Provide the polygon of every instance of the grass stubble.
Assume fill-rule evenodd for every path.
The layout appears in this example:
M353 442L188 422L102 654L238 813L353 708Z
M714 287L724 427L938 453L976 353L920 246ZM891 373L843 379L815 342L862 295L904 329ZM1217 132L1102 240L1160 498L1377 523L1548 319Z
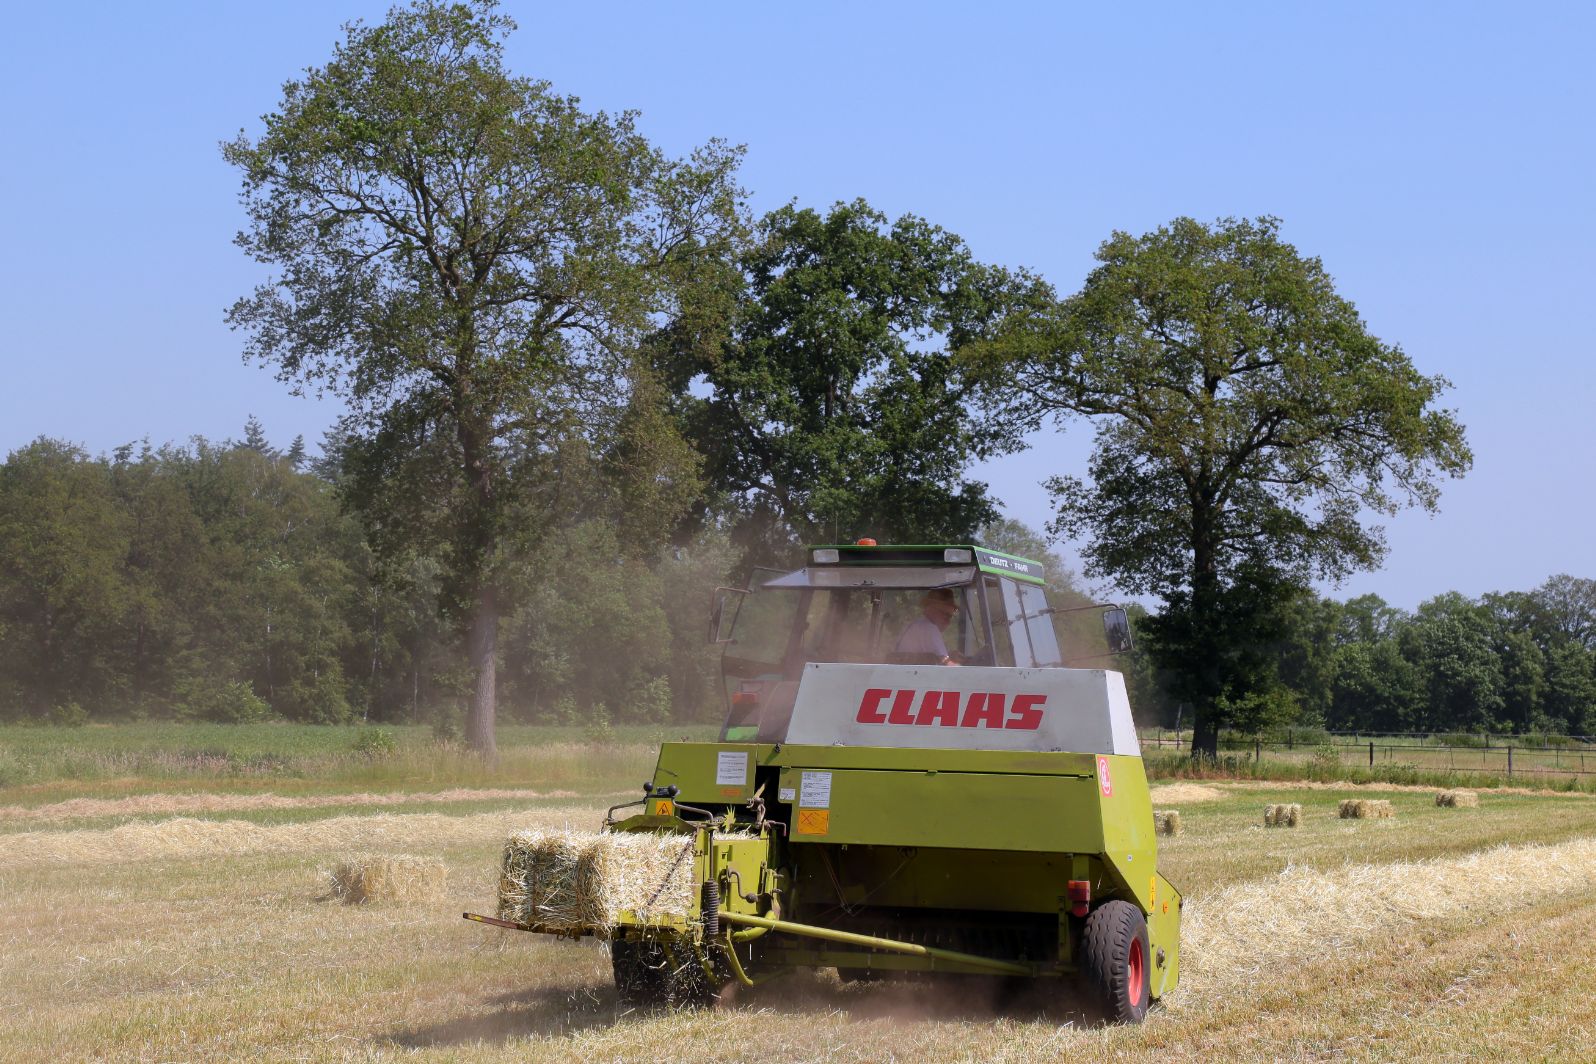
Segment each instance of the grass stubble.
M458 817L388 813L234 831L223 820L208 844L178 817L164 835L111 830L12 834L0 854L2 1060L115 1059L732 1060L1313 1060L1596 1059L1596 1024L1580 990L1596 919L1596 803L1573 797L1486 794L1467 818L1433 806L1433 793L1393 793L1400 820L1338 821L1334 791L1227 789L1186 803L1159 797L1185 814L1182 836L1161 840L1163 870L1187 895L1184 982L1143 1028L1098 1028L1047 993L1009 1002L998 984L844 986L828 975L801 974L745 994L714 1013L620 1013L602 949L465 924L461 910L494 911L500 850L512 828L592 828L599 816L592 804ZM448 867L447 896L435 903L396 901L365 908L320 901L319 869L354 841L362 850L433 854ZM1304 804L1301 830L1268 833L1257 821L1257 798Z

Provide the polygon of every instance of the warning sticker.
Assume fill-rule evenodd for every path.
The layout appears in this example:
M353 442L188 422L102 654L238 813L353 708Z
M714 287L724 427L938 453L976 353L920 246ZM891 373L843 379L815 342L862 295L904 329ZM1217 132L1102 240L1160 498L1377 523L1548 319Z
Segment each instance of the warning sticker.
M828 771L803 771L801 777L801 792L799 802L800 806L816 809L829 809L832 780L832 773Z
M747 783L749 756L747 751L722 751L717 754L717 769L715 781L717 785L735 785L741 787Z
M781 787L778 791L778 801L791 803L796 798L796 789L791 787Z
M801 834L816 835L825 835L829 833L829 809L800 809L798 815L797 832Z

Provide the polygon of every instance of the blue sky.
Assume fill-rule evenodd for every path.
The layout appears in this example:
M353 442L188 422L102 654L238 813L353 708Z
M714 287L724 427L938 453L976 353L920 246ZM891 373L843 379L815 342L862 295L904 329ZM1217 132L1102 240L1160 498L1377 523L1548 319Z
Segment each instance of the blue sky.
M1445 374L1477 457L1473 473L1447 486L1438 517L1408 514L1390 523L1388 564L1333 591L1338 596L1373 592L1406 609L1435 594L1531 588L1558 571L1596 577L1591 539L1596 361L1588 321L1596 278L1596 63L1596 7L1576 4L902 4L700 5L506 3L519 24L508 62L601 110L639 109L644 132L677 153L715 135L748 146L743 181L757 210L862 197L891 214L912 211L963 236L982 260L1038 270L1064 292L1078 288L1097 244L1116 228L1140 233L1176 216L1277 215L1299 250L1319 256L1378 336L1401 345L1424 372ZM173 4L14 7L0 77L0 130L4 130L0 449L51 434L101 452L127 440L237 436L252 413L281 445L302 432L313 444L337 413L332 404L294 397L265 370L243 363L222 311L263 275L234 248L237 181L215 147L276 105L282 80L327 58L345 19L381 20L385 3ZM1090 431L1078 426L981 469L1010 515L1040 527L1050 514L1040 479L1082 469Z

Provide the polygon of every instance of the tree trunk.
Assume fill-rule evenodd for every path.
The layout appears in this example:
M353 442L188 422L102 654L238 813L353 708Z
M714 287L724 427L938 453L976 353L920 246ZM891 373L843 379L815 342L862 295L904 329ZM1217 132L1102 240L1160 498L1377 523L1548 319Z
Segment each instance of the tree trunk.
M475 685L467 732L469 746L487 761L496 761L495 719L496 715L496 659L498 611L495 591L490 585L479 588L472 620L468 647L471 666L475 674Z
M1211 704L1204 702L1196 702L1193 706L1193 738L1191 748L1191 756L1193 760L1216 759L1218 751L1219 724Z

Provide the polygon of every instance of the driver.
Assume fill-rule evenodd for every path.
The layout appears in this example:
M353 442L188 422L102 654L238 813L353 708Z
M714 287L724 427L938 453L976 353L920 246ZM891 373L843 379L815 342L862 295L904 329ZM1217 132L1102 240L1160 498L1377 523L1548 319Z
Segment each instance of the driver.
M944 665L959 665L950 653L944 640L943 633L959 611L954 592L946 587L927 591L920 601L922 615L907 626L901 634L894 648L894 654Z

